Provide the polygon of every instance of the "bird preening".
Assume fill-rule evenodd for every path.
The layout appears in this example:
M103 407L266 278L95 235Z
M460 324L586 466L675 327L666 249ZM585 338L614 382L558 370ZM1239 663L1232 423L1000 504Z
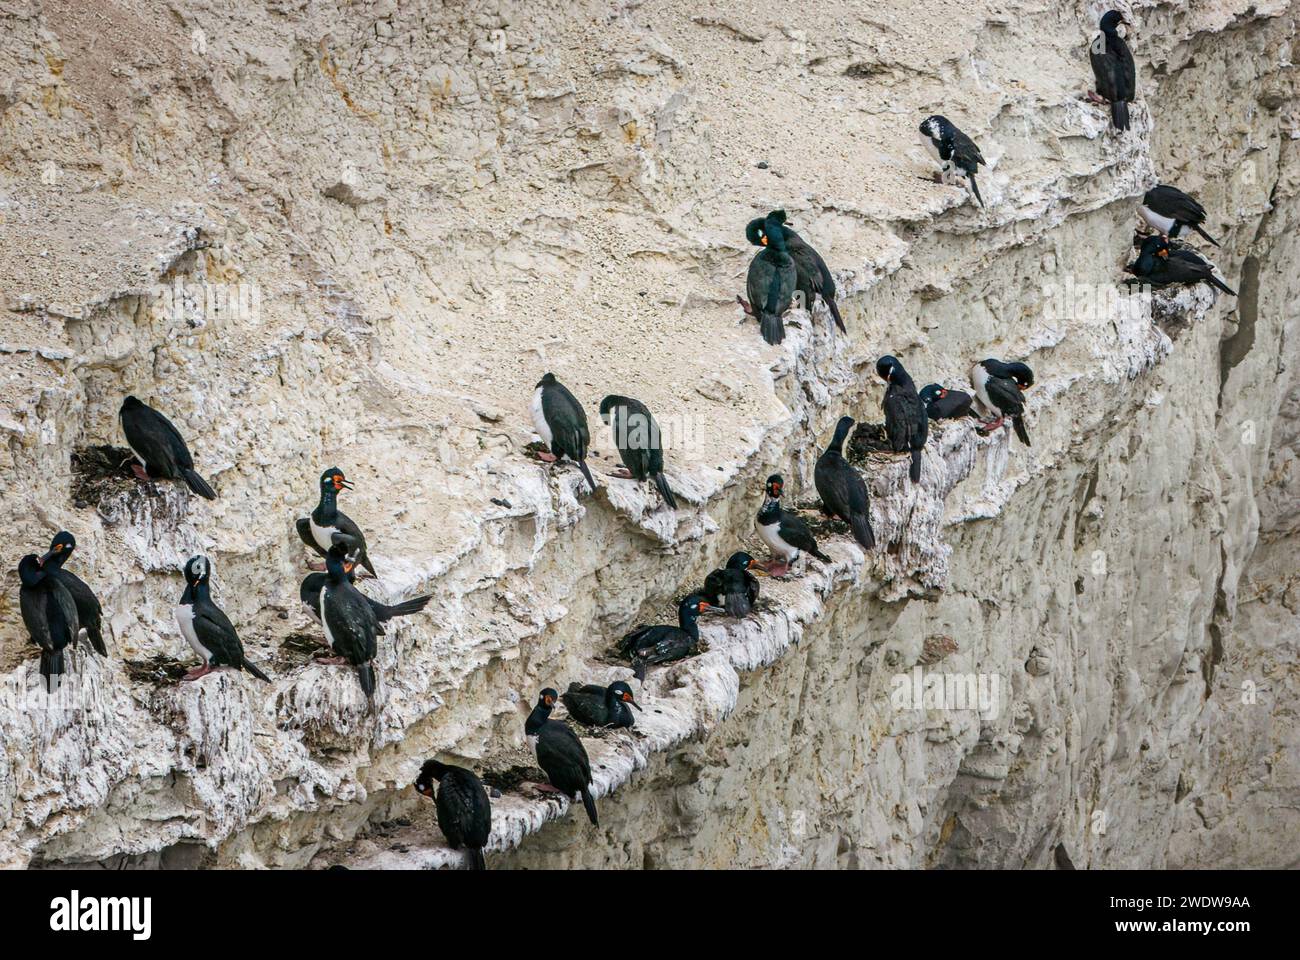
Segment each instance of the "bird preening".
M923 120L919 127L923 142L933 157L942 164L940 182L950 184L954 176L962 176L967 182L972 194L980 206L984 206L978 187L976 175L980 165L986 165L985 159L973 140L942 115L931 115Z

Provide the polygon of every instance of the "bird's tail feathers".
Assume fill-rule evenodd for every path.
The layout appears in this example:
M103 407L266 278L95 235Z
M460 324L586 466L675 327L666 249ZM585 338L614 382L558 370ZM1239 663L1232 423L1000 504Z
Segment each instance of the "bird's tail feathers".
M978 188L975 173L969 173L967 176L974 196L981 207L984 207L983 201Z
M1214 246L1219 247L1220 245L1218 241L1217 241L1198 225L1192 224L1192 228L1201 236Z
M39 670L44 682L47 693L52 694L58 690L65 670L64 654L62 649L51 651L41 650Z
M912 483L919 483L921 478L922 450L911 450L911 462L909 474Z
M578 465L593 494L597 489L595 481L584 458L577 461Z
M664 502L673 510L677 510L677 503L668 483L663 473L656 473L653 477L654 482Z
M832 296L831 298L823 298L831 314L833 319L841 333L847 334L846 328L835 300Z
M484 854L482 848L472 848L469 850L470 864L470 869L477 871L486 871L486 864Z
M268 683L271 682L270 678L259 668L244 656L241 666L258 679Z
M184 478L190 490L194 493L209 500L213 500L217 499L217 495L207 482L193 469L187 469L183 471Z
M783 319L781 315L773 312L762 311L760 317L760 330L765 341L771 345L778 345L783 342L785 334Z
M1013 425L1016 435L1025 446L1032 446L1029 437L1023 415L1014 415L1012 418Z
M361 686L366 696L368 701L373 701L376 684L376 680L373 665L370 661L356 666L356 672Z
M1237 296L1236 292L1229 287L1215 276L1211 275L1206 279L1213 287L1235 297Z
M432 595L423 595L392 605L384 605L383 610L384 615L382 619L391 619L392 617L412 615L423 610L432 598Z
M592 824L598 826L598 821L597 812L594 799L591 795L588 786L584 785L581 790L582 801L589 819Z
M855 514L850 517L850 524L855 540L865 549L873 549L876 545L873 531L871 527L869 517L864 513L862 514Z
M1123 131L1128 129L1130 124L1129 120L1128 103L1120 98L1111 102L1112 121L1117 130Z

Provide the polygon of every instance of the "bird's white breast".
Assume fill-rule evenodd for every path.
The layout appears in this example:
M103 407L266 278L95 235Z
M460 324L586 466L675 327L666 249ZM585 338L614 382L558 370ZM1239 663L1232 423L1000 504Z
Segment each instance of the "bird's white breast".
M329 624L329 620L326 614L326 605L328 593L327 587L323 587L321 592L320 601L321 614L320 618L320 622L323 628L326 640L331 650L335 650L335 644Z
M211 652L200 643L193 625L194 617L194 609L192 604L179 604L174 609L174 614L180 630L183 636L194 650L206 664L211 661Z
M312 535L317 544L323 550L329 550L332 545L332 535L337 529L333 527L322 527L317 525L313 519L309 517L309 524Z
M1143 220L1153 228L1164 234L1169 235L1175 224L1173 219L1157 213L1144 205L1139 205L1138 211Z
M997 414L997 409L990 399L986 389L989 378L989 374L982 364L976 363L971 369L970 378L977 400L984 409L991 414Z
M536 431L549 448L552 442L553 436L544 416L542 400L543 394L543 387L538 387L535 391L530 406L530 410L534 426Z
M792 546L782 539L779 533L779 520L770 524L758 526L758 532L763 540L773 552L792 560L799 554L799 549Z

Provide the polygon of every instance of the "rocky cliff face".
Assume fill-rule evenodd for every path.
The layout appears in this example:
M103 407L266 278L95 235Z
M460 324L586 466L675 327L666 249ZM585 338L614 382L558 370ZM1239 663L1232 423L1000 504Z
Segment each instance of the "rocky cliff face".
M1298 191L1291 4L1240 0L1132 4L1141 97L1124 138L1089 104L1086 47L1104 5L1056 2L805 4L795 10L664 2L564 3L64 3L0 0L0 186L2 520L12 562L66 527L81 543L72 563L104 601L112 658L78 657L71 704L41 702L11 571L0 593L0 864L456 866L410 782L434 753L495 775L494 866L1286 866L1300 802L1297 695ZM636 731L589 735L602 828L517 783L529 763L522 720L539 687L626 677L607 649L629 626L670 615L674 600L752 535L763 477L777 469L807 501L814 459L840 414L879 420L874 358L889 351L924 382L961 384L973 360L1023 357L1039 374L1029 398L1032 447L952 423L934 431L918 488L891 456L865 455L880 551L869 558L841 534L823 538L833 563L764 587L762 610L750 621L705 620L706 653L650 674ZM373 713L350 672L310 662L315 629L296 602L305 555L293 532L328 465L357 482L342 507L367 530L383 599L433 592L427 613L389 626ZM603 428L594 443L600 493L586 496L575 471L531 459L527 398L548 368L582 398L592 422L604 393L631 393L651 406L673 440L668 473L683 509L671 515L648 488L607 476L617 462ZM750 254L740 226L779 205L835 268L850 337L834 336L826 314L792 316L785 345L768 348L734 304ZM1199 196L1222 247L1209 253L1239 295L1121 296L1137 198L1159 178ZM187 650L172 621L184 558L202 550L214 560L216 595L274 684L227 673L176 683ZM169 413L222 497L211 505L161 483L155 496L116 472L117 405L130 392ZM984 148L983 210L930 177L915 127L932 112L948 114ZM943 700L912 699L930 677L950 682Z

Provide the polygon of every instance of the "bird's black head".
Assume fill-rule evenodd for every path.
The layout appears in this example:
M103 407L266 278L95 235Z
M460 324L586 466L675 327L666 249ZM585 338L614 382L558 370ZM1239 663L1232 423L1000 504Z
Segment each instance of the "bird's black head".
M210 577L210 561L204 556L199 555L191 558L185 563L184 574L187 584L192 586L202 583L207 582Z
M748 222L746 226L745 232L747 240L753 245L758 246L764 246L766 241L765 222L765 218L756 218Z
M347 557L347 548L341 544L333 544L327 553L325 562L327 571L335 582L341 581L350 575L354 567L354 563Z
M139 399L132 395L128 395L123 401L121 408L122 411L137 409L141 408L145 406Z
M46 575L42 568L40 560L34 553L22 557L17 567L22 585L30 587L36 586L42 582Z
M726 569L739 570L743 571L749 569L755 562L753 557L746 552L740 551L731 555L726 564Z
M57 567L61 566L71 554L76 546L76 539L69 531L61 531L53 538L49 550L38 560L43 568L47 563Z
M322 491L336 493L344 489L353 489L353 484L346 480L342 471L335 467L331 467L323 472L320 479L320 484Z
M424 763L415 784L416 791L429 798L434 798L435 794L434 781L440 782L448 769L447 765L432 758Z
M691 594L684 598L679 605L679 616L683 618L693 618L698 616L703 610L707 609L711 606L701 594Z
M1104 14L1100 22L1100 27L1103 32L1114 32L1119 25L1128 23L1118 11L1112 10Z
M1013 362L1006 364L1007 373L1010 377L1019 387L1022 391L1034 385L1034 375L1032 369L1027 365L1021 362Z
M946 396L947 390L939 384L928 384L920 391L919 395L922 402L928 406L937 400Z
M538 703L538 707L544 708L548 711L553 708L559 697L558 692L552 688L545 688L539 692Z
M547 371L534 387L541 388L556 385L559 381L553 373Z
M625 681L616 681L607 688L607 696L613 695L615 699L631 705L639 710L640 708L636 702L631 687Z
M767 497L774 499L780 499L784 484L782 476L778 474L773 474L766 479L765 490Z
M919 129L922 134L936 140L943 140L947 134L951 123L942 115L932 115L925 118L921 123Z
M626 398L620 395L608 395L601 400L599 411L600 415L605 423L609 423L613 410L619 407L623 407L627 405Z
M904 371L900 362L894 357L890 355L880 357L876 364L876 371L879 377L888 382L892 380L894 376Z

